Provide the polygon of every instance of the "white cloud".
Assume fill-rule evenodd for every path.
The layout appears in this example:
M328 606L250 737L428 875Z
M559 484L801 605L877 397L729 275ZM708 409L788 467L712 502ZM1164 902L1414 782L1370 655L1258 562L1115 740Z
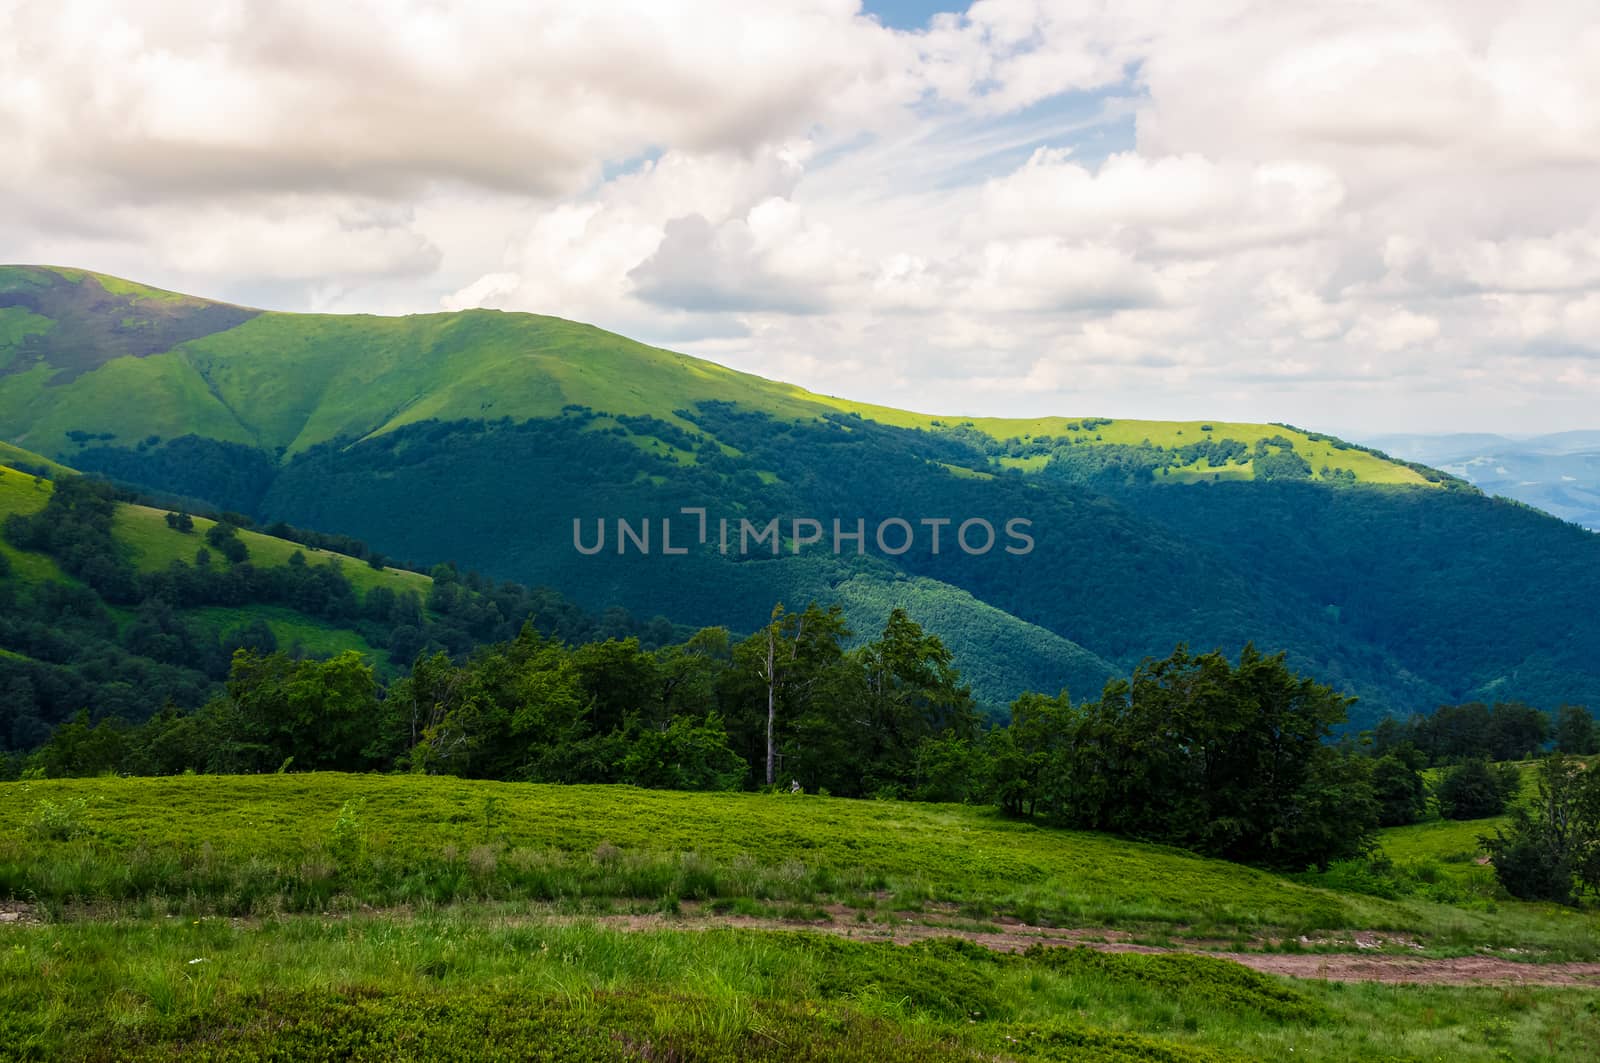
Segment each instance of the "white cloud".
M1439 333L1439 322L1430 316L1413 313L1402 308L1396 308L1385 312L1364 315L1357 323L1352 335L1353 341L1385 353L1401 350L1436 338Z
M0 8L0 258L71 263L271 306L392 312L487 305L570 316L834 393L949 412L1215 416L1367 427L1577 426L1592 421L1600 376L1600 17L1582 0L1356 3L982 0L913 34L885 29L849 0L495 2L124 4L90 0L22 0Z
M1338 176L1321 166L1284 162L1226 166L1196 154L1148 159L1134 152L1114 154L1095 171L1071 161L1067 151L1040 148L1020 170L990 181L984 191L984 212L973 220L972 229L1000 235L1046 233L1082 238L1102 236L1157 254L1203 254L1261 243L1291 241L1323 232L1344 195Z

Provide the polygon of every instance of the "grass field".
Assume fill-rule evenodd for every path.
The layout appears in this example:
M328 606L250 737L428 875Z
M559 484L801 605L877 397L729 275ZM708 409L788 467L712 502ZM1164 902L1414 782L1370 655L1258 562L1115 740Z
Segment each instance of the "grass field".
M853 938L852 922L829 932L676 926L680 905L816 919L907 917L947 900L978 926L1008 910L1034 919L1163 935L1393 925L1455 938L1460 952L1499 936L1529 948L1528 959L1596 954L1595 916L1506 903L1495 914L1391 902L1300 885L1287 879L1162 848L1008 821L981 809L778 795L720 795L324 774L34 782L0 785L0 911L30 912L46 921L0 923L0 1059L155 1059L936 1060L1562 1060L1584 1058L1600 1043L1600 996L1593 989L1392 985L1290 980L1207 955L1131 954L1036 946L1021 954L994 953L962 939L930 937L905 946Z
M1405 931L1440 953L1512 945L1553 958L1600 958L1600 921L1590 914L1513 902L1465 907L1331 890L1184 852L1010 820L984 808L782 795L698 794L600 786L537 786L428 777L317 775L35 781L0 785L0 894L31 898L57 912L83 906L147 912L215 912L240 915L346 907L517 901L590 903L746 900L779 905L843 904L863 909L948 902L978 919L1009 915L1048 925L1149 927L1164 935L1281 937L1345 929ZM59 813L71 820L68 828L39 827Z
M261 619L272 632L279 648L288 651L297 646L307 654L319 657L328 657L350 650L360 653L382 673L392 668L386 651L375 648L359 633L281 606L253 605L244 607L210 606L185 610L184 615L205 625L209 629L225 633Z
M1501 816L1484 819L1464 821L1433 819L1410 825L1385 829L1381 834L1380 845L1393 860L1431 859L1457 864L1470 862L1482 856L1482 849L1478 842L1479 836L1492 835L1496 828L1509 823L1508 817Z
M632 933L586 923L497 919L458 912L342 918L294 917L242 923L219 919L81 923L0 930L0 1037L15 1058L204 1059L935 1060L1219 1061L1224 1060L1568 1060L1585 1058L1600 1038L1595 993L1577 989L1414 987L1288 981L1207 957L1116 955L1060 948L1002 957L959 942L932 941L904 947L795 933L658 930Z

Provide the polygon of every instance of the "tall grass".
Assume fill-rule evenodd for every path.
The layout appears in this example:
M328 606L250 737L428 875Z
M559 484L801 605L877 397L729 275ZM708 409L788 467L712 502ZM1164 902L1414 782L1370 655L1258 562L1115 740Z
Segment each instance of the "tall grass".
M13 930L0 940L0 1042L12 1058L413 1059L1072 1059L1076 1060L1369 1059L1577 1059L1600 1041L1600 1009L1585 991L1434 988L1295 983L1205 957L1115 955L1051 948L1005 957L950 939L901 947L799 933L662 930L628 933L585 923L504 922L467 911L340 919L298 916L247 924L216 918L62 924Z
M1514 945L1531 958L1600 957L1600 919L1584 912L1474 897L1460 904L1365 895L1324 876L1320 886L1174 850L1092 834L1047 829L968 807L778 795L673 793L619 787L506 784L431 777L322 775L67 780L0 785L0 895L28 899L56 917L75 910L245 915L471 903L554 904L578 912L616 903L669 910L685 901L806 909L825 904L916 909L934 902L959 906L971 919L1016 916L1032 924L1155 927L1162 933L1280 937L1364 929L1408 932L1454 952Z

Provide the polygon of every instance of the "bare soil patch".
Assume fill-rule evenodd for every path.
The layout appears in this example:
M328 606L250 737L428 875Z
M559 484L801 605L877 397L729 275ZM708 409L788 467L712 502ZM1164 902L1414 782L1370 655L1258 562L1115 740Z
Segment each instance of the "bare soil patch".
M687 910L681 915L641 914L570 917L633 931L657 929L702 930L729 928L762 930L803 929L859 940L906 944L941 937L958 937L998 952L1018 953L1034 945L1087 948L1107 952L1199 954L1233 961L1259 971L1291 977L1333 981L1411 984L1570 986L1600 986L1600 963L1530 963L1493 956L1427 957L1371 952L1257 952L1206 946L1219 943L1191 942L1166 946L1139 944L1129 932L1106 928L1056 928L1035 926L1012 920L995 921L999 931L967 929L931 921L915 913L899 913L890 921L855 921L856 910L838 906L828 909L829 920L786 920L719 914L705 909ZM1419 948L1412 940L1366 931L1355 933L1352 943L1361 950L1390 946ZM1265 939L1256 943L1264 947L1272 943Z
M36 909L32 906L21 902L8 900L0 900L0 926L27 925L36 925L43 922Z

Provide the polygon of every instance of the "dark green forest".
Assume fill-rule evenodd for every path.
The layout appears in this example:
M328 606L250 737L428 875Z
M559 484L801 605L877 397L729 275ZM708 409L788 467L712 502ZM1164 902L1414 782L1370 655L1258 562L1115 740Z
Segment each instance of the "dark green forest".
M1029 475L989 464L1008 445L966 428L900 429L842 414L811 421L781 421L722 402L678 411L701 435L652 417L613 417L576 405L557 418L416 424L358 442L341 440L312 448L281 465L247 447L186 438L139 448L91 447L77 458L84 466L182 498L225 502L260 521L337 530L395 558L452 559L467 568L556 589L593 609L617 605L648 615L670 602L677 622L753 630L774 601L832 600L839 584L859 576L878 583L909 575L937 581L1068 640L1110 667L1094 671L1062 658L1063 681L1082 687L1176 644L1282 646L1291 664L1358 698L1351 720L1360 726L1443 703L1514 698L1545 705L1600 702L1600 664L1589 649L1600 636L1600 618L1586 606L1600 565L1600 537L1542 514L1456 485L1447 490L1313 482L1291 475L1188 485L1160 482L1163 467L1197 456L1174 448L1070 445L1046 439L1008 448L1046 456L1043 468ZM847 516L872 526L888 517L1029 518L1038 548L1025 557L913 550L899 557L822 551L731 559L701 548L684 557L579 555L571 543L572 520L659 519L691 506L729 517ZM1040 680L985 681L979 698L998 708ZM444 519L413 521L416 498L437 500ZM1197 442L1223 464L1237 456L1227 439ZM1006 674L1026 673L1033 662L999 662Z

